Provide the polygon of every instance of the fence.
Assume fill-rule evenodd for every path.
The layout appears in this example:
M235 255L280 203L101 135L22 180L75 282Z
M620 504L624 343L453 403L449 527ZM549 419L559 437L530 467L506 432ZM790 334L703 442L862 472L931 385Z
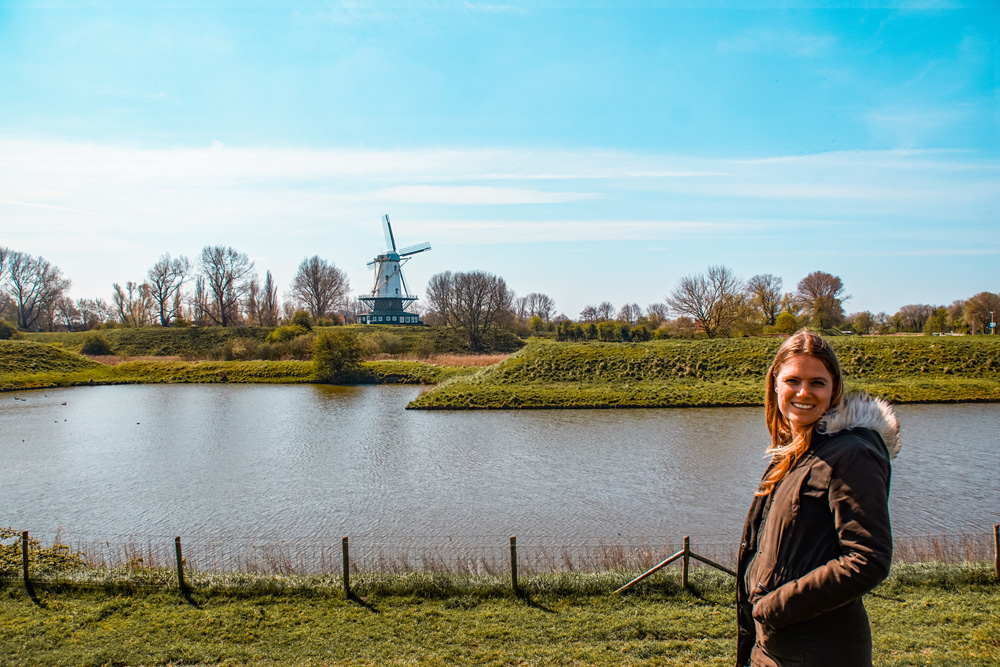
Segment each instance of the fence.
M77 541L66 551L83 555L78 567L31 566L31 541L27 532L22 533L16 543L0 545L6 552L0 578L22 578L30 594L33 583L90 583L188 587L187 573L294 576L336 576L348 595L352 574L377 573L395 574L416 572L509 577L511 589L518 592L520 576L562 572L645 572L618 590L625 589L675 561L681 560L682 586L687 587L689 569L700 564L734 574L724 563L735 563L735 546L729 543L699 543L696 554L687 536L680 551L674 552L670 545L645 541L580 539L559 544L535 535L519 545L515 535L503 540L457 543L450 537L391 539L365 537L353 543L345 536L339 544L305 540L288 540L245 544L232 540L195 539L182 545L182 538L127 536L105 541ZM992 557L995 574L1000 581L1000 525L994 525L992 535L924 536L896 538L895 557L896 561L984 562ZM10 568L11 553L20 551L20 574Z

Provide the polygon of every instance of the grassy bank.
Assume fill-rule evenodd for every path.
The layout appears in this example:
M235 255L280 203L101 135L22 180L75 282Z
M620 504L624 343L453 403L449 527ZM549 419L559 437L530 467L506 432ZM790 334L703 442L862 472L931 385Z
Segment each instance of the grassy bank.
M585 408L751 405L762 404L762 379L781 341L776 339L731 339L694 341L668 340L631 344L534 342L495 366L444 383L412 402L409 407L427 409L498 408ZM843 365L848 389L861 390L899 402L1000 401L1000 338L904 337L830 339Z
M525 579L523 598L509 593L501 578L469 578L435 575L383 575L355 578L356 598L346 599L333 582L317 579L289 588L273 577L236 588L196 588L186 599L175 592L68 588L38 591L37 605L14 584L0 590L0 664L7 665L313 665L715 665L732 665L735 642L735 618L732 579L699 570L694 574L692 591L681 590L676 571L658 573L633 593L608 595L629 573L565 574ZM883 666L936 665L996 665L1000 655L1000 589L989 581L987 567L927 565L896 568L888 581L866 599L875 638L875 664Z
M22 341L0 341L0 391L82 385L153 383L272 383L289 384L314 382L313 365L306 361L159 361L153 360L129 361L115 365L106 365L56 346L26 340ZM472 374L476 368L445 367L414 361L374 361L363 363L357 382L370 384L389 383L432 384L464 374Z
M147 327L103 329L92 332L37 332L24 334L29 341L59 345L69 350L79 351L87 336L96 333L106 339L114 353L123 356L163 356L223 359L226 347L240 341L264 342L274 327L204 327L170 328ZM373 325L349 325L341 328L355 334L369 352L427 357L436 354L459 354L464 352L467 341L458 330L450 327L440 327ZM512 334L498 334L487 341L491 348L503 353L515 351L524 344ZM321 332L327 327L314 327L314 331Z

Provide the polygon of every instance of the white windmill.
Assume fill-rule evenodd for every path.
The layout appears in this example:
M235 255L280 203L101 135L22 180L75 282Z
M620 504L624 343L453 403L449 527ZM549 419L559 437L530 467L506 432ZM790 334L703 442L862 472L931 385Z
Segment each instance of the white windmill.
M401 269L402 265L414 255L431 249L430 243L425 242L397 250L388 215L382 215L382 222L386 240L387 251L376 256L367 266L375 269L375 280L371 294L357 297L372 311L358 317L359 322L371 324L401 324L414 325L422 323L416 314L406 312L405 308L418 298L408 293Z

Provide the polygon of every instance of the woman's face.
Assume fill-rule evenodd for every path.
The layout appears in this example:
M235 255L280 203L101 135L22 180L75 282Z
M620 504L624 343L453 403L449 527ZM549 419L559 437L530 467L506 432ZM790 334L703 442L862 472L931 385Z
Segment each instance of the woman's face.
M793 436L798 434L800 429L810 426L818 421L830 406L833 392L833 378L822 361L814 357L802 354L790 357L779 369L775 383L779 410L790 424Z

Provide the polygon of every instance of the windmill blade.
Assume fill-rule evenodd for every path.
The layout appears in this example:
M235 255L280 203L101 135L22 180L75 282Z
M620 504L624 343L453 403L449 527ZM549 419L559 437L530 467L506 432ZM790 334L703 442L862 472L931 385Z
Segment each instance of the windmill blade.
M382 220L383 226L387 247L390 251L395 252L396 248L388 215L387 214L382 216Z
M411 255L432 249L429 242L424 242L410 246L409 246L398 251L398 253L401 257Z
M372 269L376 266L377 260L373 260L369 262L365 265L370 269Z

